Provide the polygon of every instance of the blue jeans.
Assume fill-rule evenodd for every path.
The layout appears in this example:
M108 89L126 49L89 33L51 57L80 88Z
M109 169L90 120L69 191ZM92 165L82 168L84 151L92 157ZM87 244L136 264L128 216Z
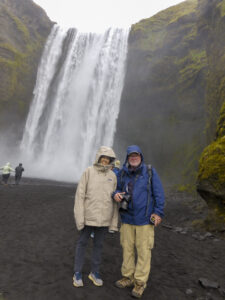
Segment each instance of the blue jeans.
M82 272L82 270L85 258L85 252L88 241L90 237L91 232L94 232L93 247L91 262L91 271L94 272L99 272L100 267L102 250L103 246L104 236L107 231L108 227L102 227L86 226L80 231L80 235L77 242L75 252L75 258L74 271L77 272Z

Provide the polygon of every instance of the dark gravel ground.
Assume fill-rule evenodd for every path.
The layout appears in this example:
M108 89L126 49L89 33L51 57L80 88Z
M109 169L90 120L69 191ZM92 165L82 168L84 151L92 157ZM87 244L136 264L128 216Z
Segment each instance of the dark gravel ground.
M130 295L130 289L121 290L114 287L113 283L120 278L120 269L122 257L122 253L119 242L119 233L106 235L102 267L103 287L96 287L87 279L90 269L91 240L86 254L86 261L83 274L85 287L78 289L72 286L74 251L77 234L73 217L73 205L76 185L24 178L20 186L10 184L6 186L0 185L0 271L0 298L11 300L69 300L80 299L91 300L132 299ZM152 253L152 267L148 286L142 299L165 300L173 300L194 299L198 300L225 299L225 240L220 236L193 231L191 224L193 220L204 218L208 212L203 200L197 196L176 192L168 188L166 192L166 216L162 225L156 229L155 247ZM221 288L204 288L199 281L200 277L216 283Z

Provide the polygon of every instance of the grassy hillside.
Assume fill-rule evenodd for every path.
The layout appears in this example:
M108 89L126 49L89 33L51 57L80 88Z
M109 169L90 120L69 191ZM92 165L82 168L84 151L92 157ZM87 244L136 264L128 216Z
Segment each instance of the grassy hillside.
M9 126L9 123L14 124L18 122L24 121L32 97L32 93L35 81L37 68L44 44L52 26L52 22L48 18L44 11L30 0L1 0L0 3L0 86L0 130ZM17 125L14 129L17 130Z

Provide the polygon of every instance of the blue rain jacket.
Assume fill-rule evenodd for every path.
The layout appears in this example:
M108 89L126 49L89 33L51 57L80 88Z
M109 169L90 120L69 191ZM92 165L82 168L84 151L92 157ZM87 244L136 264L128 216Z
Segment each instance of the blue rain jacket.
M111 170L115 173L116 177L117 176L120 170L119 168L115 167Z
M113 193L113 197L117 192L128 192L128 182L133 181L132 201L129 202L128 208L128 212L120 212L122 223L134 225L142 225L151 224L150 219L151 214L155 213L161 217L165 216L164 215L164 193L162 185L159 177L155 169L152 166L152 177L150 189L150 203L148 200L149 185L148 184L149 178L147 165L144 162L143 155L140 148L136 145L132 145L127 148L127 154L126 159L121 170L117 175L117 190ZM128 169L128 155L133 152L137 152L141 154L142 161L140 166L133 172Z

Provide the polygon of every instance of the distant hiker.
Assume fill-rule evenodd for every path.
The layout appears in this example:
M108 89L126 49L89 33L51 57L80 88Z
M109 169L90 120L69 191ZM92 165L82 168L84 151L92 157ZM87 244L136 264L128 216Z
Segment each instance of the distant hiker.
M15 168L15 184L18 185L21 179L22 175L23 171L24 173L24 168L22 167L22 163L18 163L20 164Z
M117 176L117 189L114 195L115 201L120 202L121 207L120 210L121 220L120 239L123 250L123 261L121 271L123 277L114 284L119 288L133 287L132 296L137 298L141 297L146 287L150 271L151 259L151 250L154 245L154 226L159 225L164 214L164 192L159 177L154 168L146 165L140 148L135 145L127 147L127 153L125 161L122 168ZM137 262L135 265L135 247L137 251Z
M75 257L73 284L76 287L83 287L82 274L82 270L84 262L87 243L91 233L94 232L93 243L92 262L91 271L88 277L96 286L102 286L103 282L99 273L104 236L109 227L111 230L118 231L118 204L112 198L112 193L116 190L117 180L115 175L111 168L116 156L110 147L101 146L96 155L96 159L94 165L87 168L81 178L76 191L75 199L74 212L76 225L80 233L76 246Z
M11 166L9 162L7 163L6 164L6 165L2 167L0 167L0 170L2 170L2 180L5 185L7 185L9 177L10 177L10 172L14 172L15 171L12 167L11 169Z

